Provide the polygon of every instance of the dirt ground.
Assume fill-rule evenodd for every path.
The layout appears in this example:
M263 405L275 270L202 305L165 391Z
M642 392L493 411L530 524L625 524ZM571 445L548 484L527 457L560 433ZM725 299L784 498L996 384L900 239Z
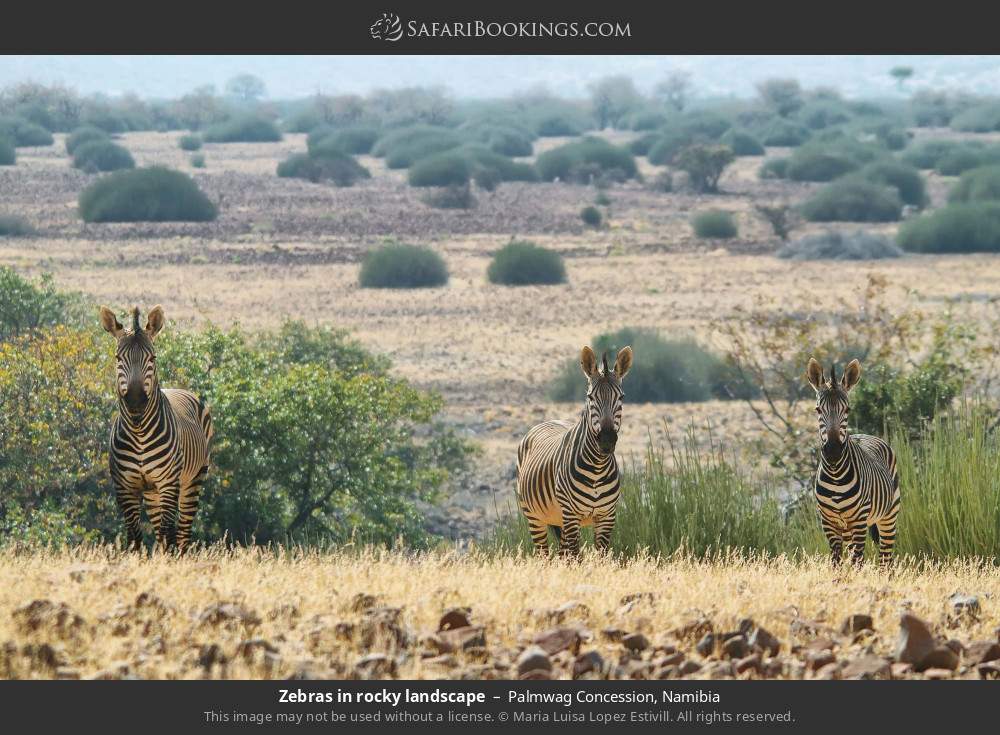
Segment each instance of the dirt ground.
M249 328L273 327L288 317L347 328L370 349L390 356L398 374L445 395L447 419L482 448L475 472L459 486L438 519L455 537L480 532L512 498L514 450L519 437L537 420L574 417L579 407L548 402L545 389L556 371L596 334L628 326L654 328L668 334L692 334L707 345L722 347L712 325L762 295L776 298L775 309L809 300L819 308L861 288L871 272L886 275L896 294L929 309L943 308L951 298L978 304L1000 298L1000 259L989 255L913 256L875 263L791 262L772 256L778 244L754 204L801 201L815 185L756 179L763 158L741 158L725 173L718 196L657 192L639 182L612 187L606 228L585 229L578 212L595 198L594 188L557 183L501 185L495 193L477 192L478 206L469 212L430 208L405 181L404 172L386 170L380 160L362 157L374 178L348 189L276 177L276 164L290 153L306 149L302 134L265 144L205 144L206 169L193 169L176 143L181 133L134 133L122 137L139 165L165 164L190 173L221 210L213 223L84 224L75 211L78 193L94 177L72 169L60 135L53 147L19 150L18 166L0 168L0 212L22 214L40 230L34 238L0 238L0 262L34 274L51 271L60 286L83 292L96 306L163 305L173 326L239 323ZM623 461L640 457L647 440L710 422L719 440L739 439L755 429L750 409L739 403L632 405L627 398L620 451ZM452 275L447 287L404 291L368 290L357 287L358 262L367 250L391 238L429 245L445 256ZM530 239L561 252L567 258L567 285L513 288L490 285L484 276L492 253L513 237ZM688 224L692 213L711 206L735 211L741 236L731 241L698 241ZM931 199L943 202L949 181L930 176ZM658 172L641 159L647 182ZM563 141L542 140L540 150ZM895 224L874 228L892 233Z

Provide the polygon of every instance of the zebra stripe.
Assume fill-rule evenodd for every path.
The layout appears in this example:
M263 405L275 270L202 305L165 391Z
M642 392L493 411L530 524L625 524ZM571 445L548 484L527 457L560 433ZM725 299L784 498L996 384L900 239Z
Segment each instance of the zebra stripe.
M899 479L894 452L884 440L874 436L848 433L849 393L860 379L860 364L856 359L849 363L840 382L836 380L835 369L831 366L830 379L826 379L818 362L811 358L806 375L816 391L821 445L820 461L817 471L815 490L822 528L830 546L833 562L839 563L845 542L850 546L854 563L862 561L867 531L879 546L880 560L883 564L891 558L896 535L896 522L900 507Z
M596 547L600 550L608 549L620 490L620 475L614 451L621 423L623 390L620 383L631 366L632 352L630 347L623 348L618 354L613 371L608 369L606 353L600 369L592 349L584 346L581 356L581 365L588 380L587 401L577 422L547 421L532 427L519 444L517 460L517 492L519 507L527 520L533 544L537 552L546 552L549 526L555 530L563 553L578 553L581 526L594 525Z
M140 517L143 504L156 534L157 544L165 550L177 546L182 553L188 544L202 486L208 470L210 441L214 432L209 408L194 394L185 390L160 388L156 368L153 340L162 329L164 319L162 307L157 306L149 312L146 328L140 328L138 307L133 308L131 329L125 329L109 309L102 307L101 314L103 327L116 338L116 383L118 398L118 412L112 420L109 460L109 467L119 509L125 522L129 547L136 551L142 544Z

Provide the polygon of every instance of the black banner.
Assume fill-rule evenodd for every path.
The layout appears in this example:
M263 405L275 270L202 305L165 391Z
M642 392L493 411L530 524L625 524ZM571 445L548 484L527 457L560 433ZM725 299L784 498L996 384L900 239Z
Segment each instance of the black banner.
M990 682L811 682L695 681L578 682L447 681L121 682L7 682L0 684L0 707L6 732L57 732L85 724L98 727L102 735L121 732L285 731L347 728L352 732L390 732L417 727L451 731L516 731L521 732L590 731L611 727L609 732L684 731L726 728L840 733L863 723L863 731L951 728L960 723L995 722L998 685Z

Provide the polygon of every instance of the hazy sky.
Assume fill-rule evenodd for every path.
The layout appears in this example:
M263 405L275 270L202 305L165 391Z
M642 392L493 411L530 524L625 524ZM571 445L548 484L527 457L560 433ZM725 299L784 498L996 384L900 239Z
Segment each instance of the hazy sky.
M201 84L212 83L221 89L227 79L240 72L250 72L265 80L270 98L296 98L316 93L367 92L373 89L420 85L444 85L460 96L479 97L500 96L540 84L564 96L582 96L589 81L609 74L628 73L642 89L650 89L669 69L689 69L700 96L750 96L757 81L776 76L797 78L806 86L833 85L852 97L895 94L895 86L887 71L896 65L910 65L917 71L908 88L958 88L977 93L1000 93L1000 57L976 56L435 56L421 56L0 56L0 87L17 81L62 82L86 94L98 92L114 95L133 90L146 97L176 97Z

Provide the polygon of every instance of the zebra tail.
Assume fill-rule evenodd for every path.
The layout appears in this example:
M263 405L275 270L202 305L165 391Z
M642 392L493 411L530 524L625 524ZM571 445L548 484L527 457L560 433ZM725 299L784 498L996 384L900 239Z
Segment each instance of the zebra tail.
M880 535L876 524L870 524L869 527L869 533L872 540L877 544L880 542Z

